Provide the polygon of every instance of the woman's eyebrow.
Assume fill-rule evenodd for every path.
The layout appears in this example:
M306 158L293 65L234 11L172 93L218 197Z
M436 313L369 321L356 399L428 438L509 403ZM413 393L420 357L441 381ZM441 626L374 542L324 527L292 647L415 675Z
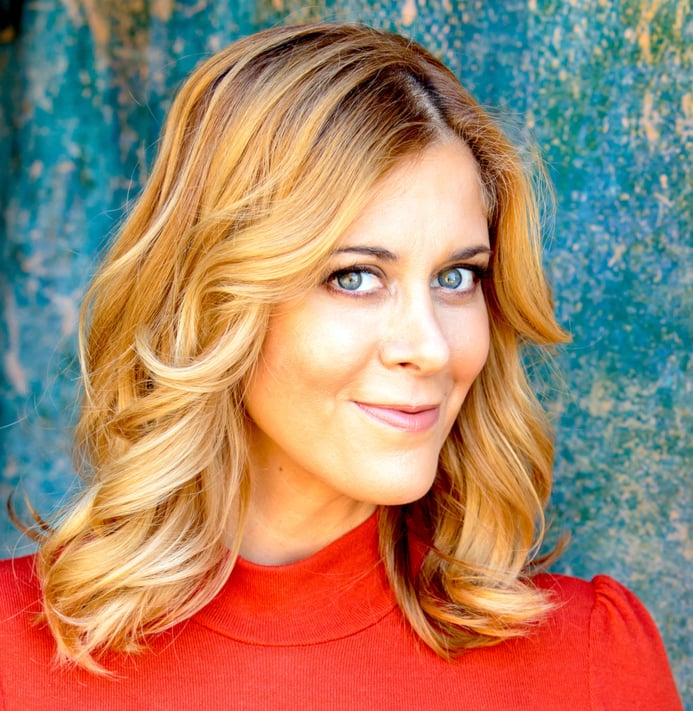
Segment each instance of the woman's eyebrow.
M376 257L383 260L392 262L397 261L398 257L396 254L384 248L369 246L365 246L355 245L335 250L334 254L347 253L358 253ZM449 258L450 261L466 260L477 256L481 254L491 254L492 250L483 244L462 249L451 254Z
M347 253L358 253L365 254L379 258L388 261L397 261L398 258L396 254L384 248L368 246L362 246L356 245L354 246L346 247L335 250L334 254Z
M450 258L451 261L466 260L477 256L481 254L486 255L492 255L492 249L484 245L479 245L466 248L453 253Z

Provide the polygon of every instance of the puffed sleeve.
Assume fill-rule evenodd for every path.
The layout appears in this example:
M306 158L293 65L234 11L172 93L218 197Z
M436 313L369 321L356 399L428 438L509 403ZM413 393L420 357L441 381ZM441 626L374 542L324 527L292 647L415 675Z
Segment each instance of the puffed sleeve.
M682 711L682 705L678 695L662 641L654 622L645 608L631 592L608 576L597 576L593 581L596 596L590 619L589 652L590 682L593 708L597 711Z

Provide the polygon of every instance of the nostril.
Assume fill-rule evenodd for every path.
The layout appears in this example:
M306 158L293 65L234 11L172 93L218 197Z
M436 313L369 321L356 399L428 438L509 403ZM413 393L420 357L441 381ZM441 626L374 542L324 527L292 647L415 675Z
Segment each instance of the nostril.
M383 340L380 350L382 363L388 367L406 367L425 372L430 372L441 369L448 362L450 355L450 348L437 321L429 315L425 318L413 319L414 314L410 314L406 324L400 323L400 327Z

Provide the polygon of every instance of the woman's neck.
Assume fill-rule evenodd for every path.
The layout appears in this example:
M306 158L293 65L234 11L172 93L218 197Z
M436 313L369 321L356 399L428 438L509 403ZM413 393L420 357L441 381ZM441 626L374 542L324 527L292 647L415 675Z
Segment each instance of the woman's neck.
M318 503L305 496L292 502L275 497L263 497L256 494L251 496L240 548L240 556L253 563L272 566L288 564L307 558L325 547L362 523L375 511L376 505L342 497Z

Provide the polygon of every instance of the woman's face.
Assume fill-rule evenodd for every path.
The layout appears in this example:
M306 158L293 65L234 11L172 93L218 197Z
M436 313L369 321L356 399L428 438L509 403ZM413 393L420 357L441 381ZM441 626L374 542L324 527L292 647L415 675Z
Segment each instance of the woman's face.
M479 280L490 263L489 239L477 165L467 146L454 139L429 147L420 157L404 162L384 179L369 204L337 246L326 267L322 283L299 302L282 305L272 316L258 367L247 392L246 405L250 419L251 479L258 496L292 507L292 498L320 506L359 502L390 505L414 501L428 492L436 474L439 453L470 387L486 361L489 345L489 328L485 301Z

